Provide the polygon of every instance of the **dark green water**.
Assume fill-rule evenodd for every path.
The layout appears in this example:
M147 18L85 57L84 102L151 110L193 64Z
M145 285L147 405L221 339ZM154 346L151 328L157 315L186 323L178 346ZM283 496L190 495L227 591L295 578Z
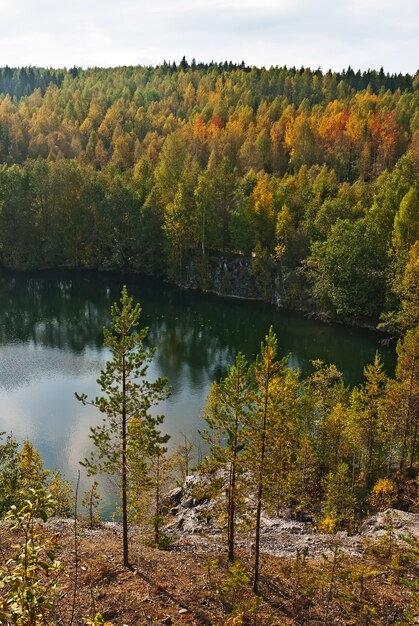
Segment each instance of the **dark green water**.
M175 444L181 431L191 434L200 426L200 413L212 381L223 374L239 350L252 359L271 324L278 336L281 355L290 354L290 366L299 367L304 377L310 370L310 361L319 358L327 362L334 362L344 374L347 384L355 384L362 380L363 367L373 359L376 349L382 354L388 373L393 374L395 362L394 350L380 345L381 335L370 331L316 322L294 312L280 312L269 306L258 303L226 299L184 290L148 278L104 273L50 271L34 273L0 273L0 431L13 432L19 440L28 437L40 451L48 467L60 468L74 484L80 461L90 452L89 427L100 419L94 409L82 406L74 397L75 391L93 396L98 392L96 380L108 354L102 345L102 328L109 323L111 305L119 296L122 285L127 283L130 294L143 306L141 323L149 327L149 343L159 348L149 370L150 378L166 375L172 387L172 396L157 409L166 415L165 428Z

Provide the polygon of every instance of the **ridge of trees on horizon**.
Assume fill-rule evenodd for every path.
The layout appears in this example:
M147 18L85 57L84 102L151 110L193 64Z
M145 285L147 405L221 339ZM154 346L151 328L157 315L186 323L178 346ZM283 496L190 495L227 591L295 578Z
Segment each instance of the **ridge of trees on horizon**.
M417 263L419 228L419 76L386 75L383 71L354 72L351 68L339 73L274 67L269 70L227 63L201 64L182 60L179 65L164 62L162 66L79 69L0 68L0 265L16 268L66 267L119 268L163 275L182 283L189 267L194 266L199 286L206 289L211 282L211 257L243 255L250 258L260 297L272 300L276 292L287 307L307 307L348 319L383 317L388 328L398 328L401 303Z
M351 66L341 71L323 71L320 67L314 70L309 67L300 66L300 68L275 65L271 65L269 69L264 66L248 66L244 61L237 63L231 61L215 62L198 62L194 59L189 63L184 55L179 63L164 60L161 64L142 66L119 66L119 68L159 70L162 75L186 70L205 72L214 70L220 73L240 71L244 72L273 70L284 71L291 75L307 75L320 78L326 76L333 77L337 83L343 81L355 91L360 91L368 88L375 93L381 90L413 90L415 75L407 73L393 73L385 72L383 67L379 69L355 70ZM0 93L8 94L18 98L29 95L38 87L43 94L49 85L55 85L60 86L67 74L74 78L92 70L109 69L118 69L118 67L108 68L89 67L85 69L75 66L71 68L60 68L29 66L11 67L7 65L0 68Z

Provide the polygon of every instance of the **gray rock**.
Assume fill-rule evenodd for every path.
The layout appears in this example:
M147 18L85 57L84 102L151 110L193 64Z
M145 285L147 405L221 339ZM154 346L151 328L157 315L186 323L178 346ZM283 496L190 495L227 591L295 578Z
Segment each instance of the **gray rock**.
M189 489L200 482L200 478L194 475L188 475L185 480L184 487L185 485L185 489Z
M386 511L378 513L367 520L359 527L358 533L362 536L381 536L387 532L391 526L396 535L411 535L414 539L419 540L419 514L393 509L387 509Z
M294 512L292 508L287 508L282 511L282 515L283 519L288 520L294 519L293 518Z
M170 508L169 505L172 507L180 504L183 494L183 488L181 487L176 487L163 496L162 503Z
M188 533L193 534L198 530L198 522L196 519L192 518L188 518L183 521L182 529L184 533Z
M182 283L184 287L191 288L200 288L223 295L240 298L261 299L261 293L258 285L252 272L252 260L248 257L242 257L228 258L212 256L208 259L208 269L207 276L203 284L199 276L200 272L198 268L198 263L197 259L191 259L185 269L185 277Z

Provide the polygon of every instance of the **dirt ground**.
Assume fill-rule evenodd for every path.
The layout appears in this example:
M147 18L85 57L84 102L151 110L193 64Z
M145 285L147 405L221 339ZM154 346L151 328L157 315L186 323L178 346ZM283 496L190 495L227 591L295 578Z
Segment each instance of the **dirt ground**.
M80 526L77 534L78 572L72 626L86 624L85 619L99 613L114 626L156 626L165 624L207 626L238 626L247 624L255 626L330 624L342 625L417 624L416 617L409 608L412 603L411 587L416 584L419 573L417 562L404 567L403 576L388 562L385 555L359 557L338 552L333 565L333 555L323 559L309 557L300 552L291 558L268 553L262 556L260 595L257 599L251 594L248 582L228 576L225 548L212 542L207 544L205 537L180 538L164 551L145 545L143 536L137 531L132 531L130 537L130 569L121 566L121 533L118 524L104 524L96 528ZM61 548L58 557L66 570L57 581L59 597L51 624L70 626L76 576L74 524L71 520L50 520L46 531L55 535ZM0 543L3 560L12 554L17 539L3 524L1 528ZM250 572L251 566L250 549L239 551L239 559ZM339 579L333 580L333 568L339 571Z

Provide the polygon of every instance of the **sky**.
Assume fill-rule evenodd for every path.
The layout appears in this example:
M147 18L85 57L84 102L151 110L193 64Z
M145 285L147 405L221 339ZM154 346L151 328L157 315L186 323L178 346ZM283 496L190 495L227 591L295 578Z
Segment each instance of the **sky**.
M65 0L0 0L0 66L80 67L131 65L156 65L169 60L178 62L185 55L187 59L207 62L230 60L258 66L281 65L339 70L350 66L355 69L381 69L393 73L415 73L419 66L419 0Z

